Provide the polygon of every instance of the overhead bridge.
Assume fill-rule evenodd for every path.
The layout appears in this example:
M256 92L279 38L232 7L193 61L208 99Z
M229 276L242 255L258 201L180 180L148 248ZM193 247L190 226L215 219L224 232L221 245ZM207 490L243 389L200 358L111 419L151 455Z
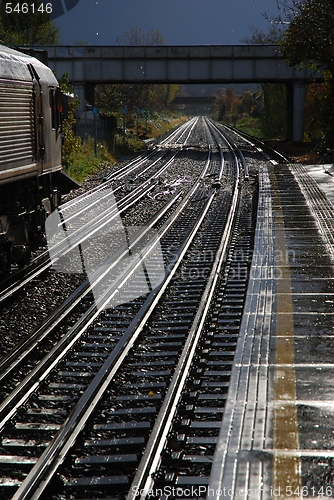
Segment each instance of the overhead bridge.
M88 89L99 83L256 83L286 83L288 92L287 135L296 140L301 140L303 136L304 96L306 81L323 81L323 76L306 68L299 70L287 65L277 45L243 45L213 46L208 46L79 46L41 46L34 48L48 51L48 64L55 72L58 79L67 72L82 102Z

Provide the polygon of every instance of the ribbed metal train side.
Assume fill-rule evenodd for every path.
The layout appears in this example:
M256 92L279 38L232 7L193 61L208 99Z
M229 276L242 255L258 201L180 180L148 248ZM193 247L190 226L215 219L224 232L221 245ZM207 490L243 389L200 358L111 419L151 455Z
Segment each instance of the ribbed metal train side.
M16 174L19 174L23 167L30 166L30 171L36 161L36 146L34 108L34 90L32 82L20 82L0 81L0 159L1 181L4 182L6 178L11 179L16 173L12 171L6 175L2 175L10 169L19 169Z
M58 82L50 69L36 59L8 48L0 46L0 279L7 276L13 263L21 267L29 260L31 251L36 249L44 242L43 238L46 217L58 205L60 196L58 188L59 178L58 173L61 169L61 125L59 91Z

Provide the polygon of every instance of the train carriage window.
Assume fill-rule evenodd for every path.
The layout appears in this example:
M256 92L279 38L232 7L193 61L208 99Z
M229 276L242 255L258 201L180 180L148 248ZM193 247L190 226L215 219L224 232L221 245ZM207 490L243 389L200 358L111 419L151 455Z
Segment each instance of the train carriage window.
M61 92L57 89L50 89L50 102L51 112L52 128L56 130L60 129L61 127L61 117L62 107Z

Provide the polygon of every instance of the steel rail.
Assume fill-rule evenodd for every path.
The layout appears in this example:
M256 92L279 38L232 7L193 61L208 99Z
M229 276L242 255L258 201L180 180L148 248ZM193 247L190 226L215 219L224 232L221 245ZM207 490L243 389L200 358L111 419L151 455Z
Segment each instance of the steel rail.
M225 228L221 238L219 247L204 291L201 300L186 341L164 400L147 443L144 454L138 467L127 496L127 500L144 499L151 490L154 483L153 474L156 470L161 459L161 454L180 399L182 394L189 369L195 355L196 350L212 300L223 262L226 257L229 239L232 231L239 199L239 194L240 174L238 162L235 157L236 173L236 177L231 204ZM219 178L225 165L222 161Z
M25 386L18 386L15 390L0 406L0 419L3 414L2 420L0 420L0 428L2 428L14 412L13 408L19 399L24 400L26 400L31 391L29 385L34 377L35 373L43 372L43 365L35 367L34 371L25 380ZM199 177L197 182L186 195L180 204L176 215L169 218L160 231L160 237L171 227L174 222L183 212L200 186L201 181L208 168L211 153L209 152L208 159L204 167L203 171ZM178 197L183 193L181 192L172 199L148 224L145 230L136 236L133 243L133 246L137 244L140 239L151 229L171 206L176 202ZM91 288L97 284L111 269L117 265L117 261L115 261L115 254L109 258L109 266L102 272L93 277L94 281ZM9 356L8 360L3 362L8 365L16 364L16 357L20 356L20 362L29 342L28 338L27 344L23 344L19 352L12 352ZM52 352L58 351L61 345L67 342L71 334L69 332L61 341L60 345L55 347ZM119 259L123 257L125 251L127 254L130 248L126 247L119 250ZM73 302L72 308L76 305L77 299L72 297L69 301ZM88 312L90 314L95 311L93 306ZM10 412L6 414L6 408L12 408ZM54 314L49 322L52 323ZM81 321L85 322L88 316ZM50 356L50 354L44 360L46 361ZM64 316L64 310L60 313ZM40 379L45 378L42 374ZM108 293L110 299L110 290ZM22 393L24 399L21 398ZM39 341L36 338L36 343Z
M117 203L115 202L111 207L107 207L104 212L98 213L95 217L91 218L85 223L71 233L72 242L70 244L67 238L59 242L49 246L49 250L53 251L57 250L57 254L53 257L53 263L55 262L58 256L63 256L74 248L79 244L83 243L86 239L98 231L104 226L108 224L121 213L128 209L140 199L145 196L154 189L155 185L152 181L152 179L149 179L129 193ZM94 204L87 207L90 208L98 202L94 200ZM62 227L61 222L57 227ZM164 171L165 167L160 170ZM65 222L66 225L67 220Z
M161 147L161 145L164 145L177 137L177 136L179 133L181 137L183 133L188 127L189 129L189 121L187 121L180 126L175 129L172 133L158 143L157 147Z
M238 158L238 156L242 164L245 179L249 179L249 176L248 167L244 157L241 151L236 145L231 143L231 142L214 123L210 121L210 126L213 128L223 137L224 141L230 150L233 155L235 159L235 161L239 162Z
M63 426L35 465L12 499L38 498L70 448L99 400L118 370L127 354L133 345L151 314L171 281L202 224L214 198L215 189L213 188L201 210L200 215L191 231L181 245L166 269L164 278L158 286L150 292L145 302L95 377L88 387ZM161 237L165 234L189 203L192 197L200 187L201 178L187 195L173 220L168 220L161 232ZM109 289L99 301L101 309L110 298ZM85 320L83 327L85 331L99 313L95 311L89 320ZM204 171L209 167L207 161ZM43 378L47 375L42 374Z
M54 257L51 262L49 255L49 250L38 257L38 261L37 266L31 263L32 268L19 282L15 282L6 289L0 294L0 303L6 300L15 293L52 266L58 259L56 255ZM50 247L53 252L56 248L58 256L63 256L72 250L101 228L101 213L99 216L72 233L72 238L71 242L67 239L56 244ZM146 190L139 194L131 192L132 196L127 196L130 200L127 205L125 199L121 200L119 208L115 205L111 211L106 210L104 220L104 225L107 225L121 213L129 208L139 200L142 197L149 193L155 186L150 184L147 180L145 184ZM92 223L96 224L94 230L91 230L91 225ZM82 230L87 229L86 233Z
M189 126L189 122L185 122L187 123L182 124L165 139L165 141L170 140L174 138L179 134L181 129L181 136L182 134L183 127L185 127ZM119 170L114 173L110 174L110 177L108 177L108 181L110 179L118 179L123 177L118 177L119 173L123 172L123 169L126 169L126 165L125 167L121 167ZM150 154L154 155L158 150L158 152L162 152L162 157L165 153L165 152L159 149L161 148L158 147L152 151L148 153L148 157ZM129 163L131 164L136 163L136 159Z
M118 176L122 173L122 179L124 172L130 173L136 168L137 168L143 164L152 156L158 153L154 151L150 151L143 154L127 163L116 171L110 174L106 178L106 180L99 185L89 190L89 193L93 193L98 192L103 190L110 185L111 180L118 180ZM66 210L81 203L85 198L88 193L86 192L77 196L73 199L61 204L59 208Z
M93 195L95 200L94 202L90 202L85 206L81 206L79 210L66 217L66 223L70 222L75 217L82 214L87 211L91 210L95 205L99 205L104 200L110 196L110 193L106 192L111 186L110 182L106 182L103 187L97 191L92 190L86 193L81 201L81 204L88 201L90 196ZM118 202L118 205L127 201L127 198L131 199L137 197L137 191L140 192L146 184L148 184L154 179L158 178L173 162L177 154L176 152L161 168L142 184L125 195L123 199ZM168 154L165 150L156 160L143 170L137 174L136 178L140 177L166 156ZM113 194L123 187L123 185L113 188ZM63 207L62 204L59 208L62 212L64 216ZM116 201L111 209L117 208ZM110 207L107 207L106 213L110 212ZM58 226L59 227L63 226L61 222ZM101 196L96 196L99 192ZM100 218L102 214L99 214L98 218ZM121 179L123 175L118 178Z
M27 271L23 276L2 291L0 294L0 303L6 300L20 289L27 285L31 281L48 269L55 263L55 257L51 263L49 256L49 250L53 251L58 248L58 255L63 256L78 245L78 240L72 240L74 244L69 244L68 239L66 241L62 241L54 245L51 245L49 249L39 256L29 264ZM110 207L105 211L105 215L108 219L104 222L106 224L115 218L119 214L132 206L136 201L150 192L154 187L149 180L129 193L119 202L119 207L115 204L110 211ZM79 243L81 243L92 233L89 233L92 223L99 224L101 219L101 213L100 215L76 231L73 232L71 236L75 236L79 234L80 238ZM88 233L84 236L83 229L88 228ZM139 193L144 185L147 190ZM96 227L95 232L100 228ZM89 206L85 208L91 208Z
M117 180L121 180L124 176L129 174L137 169L153 156L160 155L156 161L163 158L164 155L166 155L166 151L162 150L161 151L159 147L151 151L147 152L132 160L128 163L117 170L108 175L105 182L89 191L90 193L97 192L104 189L110 185L110 181ZM84 199L87 193L83 193L74 199L67 202L61 205L60 208L63 210L69 207L74 206L79 203ZM174 138L180 132L180 128L190 125L187 122L179 127L164 140L170 140ZM156 162L149 166L152 167Z
M91 219L85 224L81 226L71 234L72 240L71 244L69 246L67 240L50 246L50 250L54 251L55 248L58 248L58 255L63 256L77 246L85 241L89 237L111 222L116 217L121 213L128 209L151 191L152 191L156 185L156 183L151 182L159 177L174 161L176 154L174 154L172 158L155 174L129 193L121 200L117 203L115 202L111 207L107 207L105 211L98 214L95 218ZM99 203L97 199L94 204ZM94 205L89 205L89 209ZM55 262L57 257L52 261Z
M49 261L49 254L47 250L32 260L24 269L20 269L14 272L5 280L1 283L3 290L0 294L0 303L5 300L21 288L21 284L24 286L49 268L48 259ZM136 164L134 168L130 169L128 173L141 165L151 156L157 155L157 151L152 151L134 160L111 175L108 180L96 187L59 206L60 211L65 212L74 207L80 206L86 200L88 195L95 194L105 191L110 185L110 181L114 179L119 180L127 174L117 177L119 173L123 173L127 168L133 164ZM150 167L152 167L168 153L164 150ZM118 191L122 186L114 188L114 193ZM84 208L86 211L89 207L85 206ZM71 218L77 214L78 213L74 213ZM13 279L17 278L13 283ZM9 286L5 284L9 282Z
M27 284L49 268L50 264L48 262L49 255L48 252L44 252L26 266L25 270L20 270L10 276L10 280L12 280L14 276L18 276L18 279L5 288L0 294L0 303L2 302L15 293L23 286ZM110 180L120 180L134 170L138 168L147 160L152 156L157 155L157 150L147 152L140 156L140 159L136 158L110 175L103 184L90 190L89 193L97 193L106 189L110 184ZM86 198L88 193L84 193L76 197L75 199L61 205L59 208L66 211L78 205ZM165 140L169 140L180 133L180 128L189 127L188 121L186 124L182 124L178 129L170 134ZM157 148L159 156L158 158L149 168L153 166L168 153ZM118 189L117 187L114 192Z
M51 245L50 250L53 250L59 246L58 254L62 257L74 248L82 243L87 239L106 226L119 215L135 204L142 198L147 195L153 190L156 185L153 181L159 178L172 164L177 154L177 151L160 169L142 184L128 194L121 200L105 210L105 212L100 213L94 218L90 220L72 233L71 236L72 240L70 244L67 239L53 246ZM54 264L57 260L57 255L53 257L51 264Z
M0 381L10 376L12 371L21 363L24 358L31 354L32 350L57 326L62 322L81 301L96 285L103 277L105 273L102 276L102 270L98 269L90 278L85 280L64 302L64 303L51 314L43 324L36 329L32 334L27 337L15 348L6 356L0 360ZM181 190L144 226L144 229L140 229L134 236L132 245L130 247L137 245L140 240L154 227L165 214L179 199L183 192ZM108 260L112 265L108 267L108 271L118 263L129 251L129 247L126 244L115 253ZM1 414L1 404L0 406L0 416Z
M37 266L35 260L29 265L28 270L24 277L12 284L0 293L0 303L3 302L42 273L48 269L57 261L56 254L51 262L49 258L49 250L58 252L58 256L63 256L93 234L101 229L102 224L107 225L118 215L127 210L141 198L149 193L156 185L151 181L159 178L173 162L178 153L174 153L172 157L149 179L126 195L125 197L112 207L108 207L104 213L99 213L95 219L90 219L90 221L71 234L71 244L67 239L49 247L49 249L37 258ZM84 209L90 209L91 205L89 205ZM85 229L88 231L86 234Z
M179 133L181 128L182 128L182 132L181 133L177 140L178 141L182 138L184 134L188 132L188 134L185 141L179 145L183 148L186 144L186 143L190 136L193 129L197 123L199 119L199 117L194 117L193 119L189 121L184 124L173 133L176 135ZM171 144L171 139L175 139L174 138L173 134L172 134L158 144L159 147L168 145L169 147ZM177 146L178 142L176 142Z
M248 144L256 149L268 159L273 162L272 158L266 154L265 151L269 152L272 156L277 158L278 163L291 163L291 161L281 153L259 139L246 133L239 130L233 126L224 124L223 127L228 130L229 130L241 138L248 143Z
M131 173L144 164L145 161L161 153L162 152L153 150L148 152L142 155L138 158L136 158L125 165L121 167L116 171L110 174L106 177L107 181L116 180L120 180L126 175ZM164 156L162 154L160 157Z
M163 157L167 155L168 153L168 151L159 151L161 150L158 151L160 154L157 159L153 161L153 162L138 173L136 175L134 178L135 179L139 178L145 173L149 170L157 163L163 159ZM128 172L123 173L125 174L119 175L113 179L111 180L119 180L123 179L127 174L128 176Z
M33 382L37 377L39 382L44 379L46 375L46 366L54 357L60 355L57 359L57 363L79 337L86 331L88 327L104 307L106 302L102 302L106 295L108 302L113 294L131 277L130 272L132 273L136 270L131 262L127 273L126 270L118 279L105 293L99 300L99 308L95 304L89 308L86 312L75 324L52 350L34 369L19 386L17 386L11 395L7 397L5 401L0 404L0 430L15 412L14 405L22 404L33 390L32 386ZM172 215L165 223L159 232L160 238L170 229L177 219L183 212L200 186L201 176L189 193L184 198L180 204L176 215ZM129 253L129 247L127 246L121 251L117 261L114 260L114 255L109 258L104 269L99 273L94 276L94 282L91 288L97 284L103 279L125 254ZM153 219L148 227L137 236L131 246L135 246L138 242L158 221ZM174 198L159 215L159 218L167 211L174 202ZM84 325L84 329L77 334L78 328ZM13 352L11 360L16 356ZM208 168L206 163L204 169ZM62 351L66 345L66 350ZM76 336L73 341L74 334ZM53 363L53 367L56 363Z
M199 118L197 116L197 120L195 121L194 122L188 133L188 134L185 140L183 145L187 145L186 144L189 139L194 128L198 122Z
M205 134L208 144L212 139L212 135L209 128L208 121L207 117L204 117L202 118L205 132Z
M249 179L249 175L248 166L244 156L242 152L239 147L235 147L235 150L242 164L244 173L245 179ZM230 129L226 126L223 127L229 130L233 130L234 134L242 138L253 147L255 147L254 143L244 137L239 133L235 132L232 127ZM221 133L222 133L217 126L213 124L214 127Z
M98 316L105 306L118 291L130 278L141 264L143 257L141 254L141 257L135 266L132 261L115 282L110 285L101 297L98 298L95 302L76 322L60 340L58 344L50 351L14 390L0 405L0 430L17 411L18 407L22 405L43 380L49 375L50 371L54 368L86 331L91 324ZM116 264L111 257L111 262L109 266L103 270L95 281L94 285L104 278ZM177 215L169 219L165 224L161 233L162 237L173 224L175 220L183 210L182 208ZM153 245L146 250L146 255L157 244L154 241ZM187 202L184 206L190 201L188 197Z

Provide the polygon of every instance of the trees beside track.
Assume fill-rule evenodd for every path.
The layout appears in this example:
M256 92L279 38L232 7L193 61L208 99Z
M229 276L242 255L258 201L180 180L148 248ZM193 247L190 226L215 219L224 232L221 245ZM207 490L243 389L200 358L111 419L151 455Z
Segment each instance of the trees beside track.
M315 134L317 139L321 139L325 147L334 147L334 17L334 0L310 0L298 1L294 0L289 11L290 17L289 23L280 40L281 48L283 54L290 65L297 67L307 66L316 69L324 74L325 83L321 85L311 84L307 90L306 110L312 112L307 117L307 131L311 136Z
M334 21L334 0L276 0L278 14L274 17L265 16L268 21L268 31L264 32L255 28L252 37L243 41L247 43L270 44L279 44L288 64L297 68L310 67L324 74L324 83L320 84L311 82L307 85L305 101L305 140L316 143L318 149L324 149L328 147L334 148L334 33L333 29ZM264 104L262 119L262 129L264 134L270 137L278 136L284 131L285 123L285 107L284 102L285 88L284 84L263 84L262 88ZM272 120L273 114L271 109L276 109L275 120Z
M41 9L41 2L36 0L31 0L27 6L27 12L23 9L15 9L15 5L21 5L15 3L12 12L6 12L6 2L0 2L0 43L3 45L51 45L59 43L59 30L51 19L50 13L45 8Z

